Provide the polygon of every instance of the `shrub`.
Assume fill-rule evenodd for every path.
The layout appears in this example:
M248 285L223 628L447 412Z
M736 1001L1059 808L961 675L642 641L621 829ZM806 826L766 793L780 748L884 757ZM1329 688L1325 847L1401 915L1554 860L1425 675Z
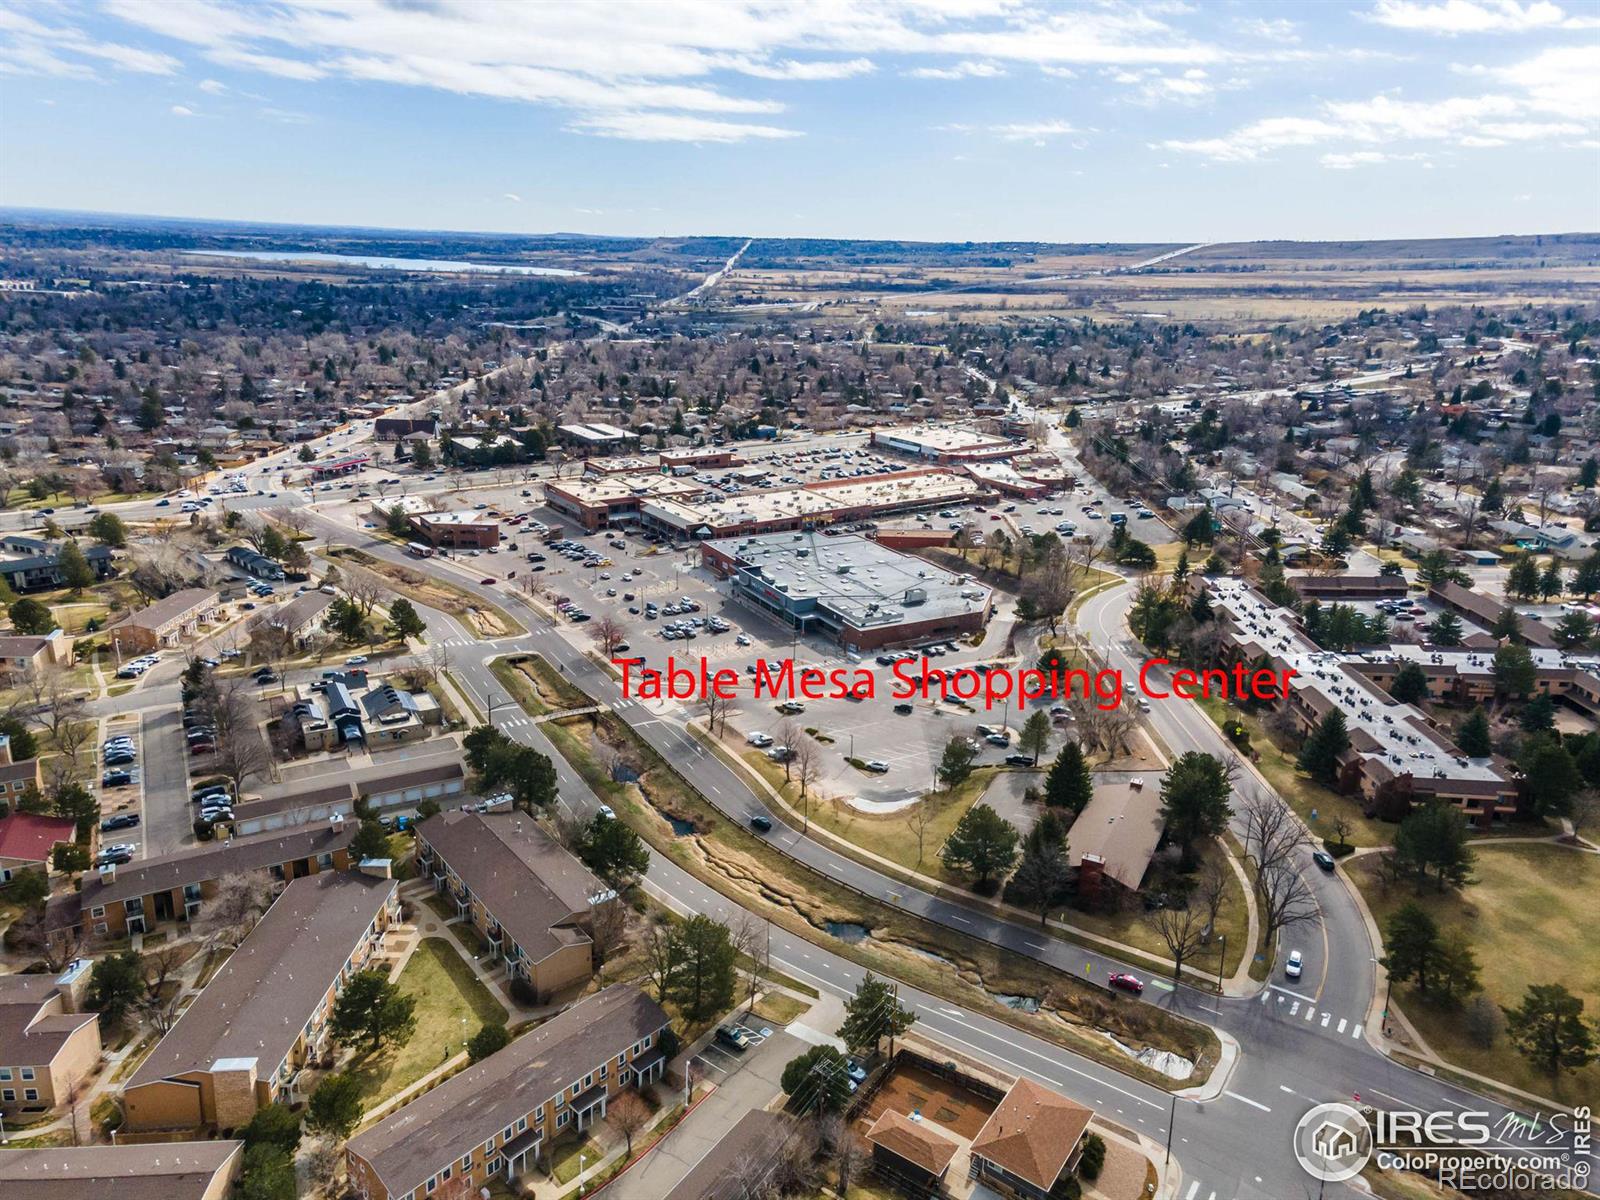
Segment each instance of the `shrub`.
M1106 1145L1099 1135L1091 1133L1087 1137L1078 1168L1078 1174L1092 1182L1098 1178L1103 1167L1106 1153Z
M471 1062L476 1063L488 1057L509 1043L510 1036L505 1026L500 1024L486 1024L469 1040L468 1047Z
M509 992L512 998L518 1003L525 1006L532 1007L538 1005L538 995L529 981L519 976L512 979L509 986Z

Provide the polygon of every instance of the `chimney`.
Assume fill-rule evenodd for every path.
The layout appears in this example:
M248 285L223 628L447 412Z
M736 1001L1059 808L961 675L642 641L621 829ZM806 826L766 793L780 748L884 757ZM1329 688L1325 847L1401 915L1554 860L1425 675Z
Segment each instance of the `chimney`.
M116 863L107 863L99 868L99 877L104 885L109 885L115 883L116 873Z
M345 822L345 818L343 813L339 811L334 811L331 817L330 824L332 831L336 833L342 832Z

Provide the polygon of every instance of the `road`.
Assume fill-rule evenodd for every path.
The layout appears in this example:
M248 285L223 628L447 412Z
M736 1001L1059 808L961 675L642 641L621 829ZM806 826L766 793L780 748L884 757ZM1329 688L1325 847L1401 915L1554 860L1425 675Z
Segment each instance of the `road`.
M1370 1046L1363 1036L1374 980L1373 952L1355 904L1341 880L1314 873L1307 877L1324 912L1319 934L1305 933L1308 972L1294 989L1281 980L1251 997L1223 997L1188 987L1149 989L1156 1003L1212 1025L1237 1041L1241 1053L1221 1095L1206 1102L1178 1100L1176 1149L1188 1178L1202 1183L1193 1198L1313 1195L1310 1182L1288 1154L1294 1122L1314 1103L1360 1096L1385 1107L1480 1108L1501 1120L1510 1110L1395 1063ZM508 610L533 631L525 637L456 647L453 670L482 710L502 691L486 663L503 654L536 651L616 712L712 804L736 821L763 812L775 823L769 840L798 861L885 903L893 904L937 926L980 938L1070 973L1100 978L1127 965L1041 934L1033 927L1006 921L910 888L807 838L754 794L741 778L672 719L622 697L615 681L509 591L480 585L460 566L434 559L421 566ZM932 997L912 994L921 1022L933 1034L1049 1084L1113 1118L1163 1140L1169 1095L1029 1035ZM851 991L862 970L809 942L773 931L774 952L784 969L834 991ZM1138 670L1121 621L1132 589L1123 586L1087 603L1079 620L1093 642L1117 665ZM1232 753L1213 725L1184 701L1156 703L1151 723L1175 754L1190 749ZM557 767L562 805L589 814L599 802L535 725L521 724L515 709L501 702L495 720L506 733L548 754ZM668 902L686 910L737 916L730 903L658 855L652 858L649 885ZM372 554L418 565L388 543L372 541L360 547Z
M679 296L667 301L664 307L673 307L690 301L712 290L734 266L751 245L753 238L745 242L726 262L721 268L711 274L700 284Z

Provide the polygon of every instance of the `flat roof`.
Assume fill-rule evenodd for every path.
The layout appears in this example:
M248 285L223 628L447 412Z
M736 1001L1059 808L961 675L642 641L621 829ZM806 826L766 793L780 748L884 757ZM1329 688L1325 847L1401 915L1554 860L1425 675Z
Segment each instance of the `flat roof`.
M656 468L634 475L624 473L591 475L576 479L552 480L545 483L546 493L554 492L581 504L595 506L612 502L641 499L648 497L694 496L704 491L704 486L694 481L661 474Z
M368 929L397 890L397 881L353 872L326 871L292 881L200 994L183 1013L126 1084L128 1090L185 1073L208 1071L225 1059L255 1060L258 1079L272 1079Z
M1343 654L1323 650L1300 630L1296 613L1271 603L1240 580L1222 579L1209 582L1211 602L1226 612L1233 627L1232 637L1239 643L1268 654L1297 672L1290 685L1295 691L1311 693L1311 706L1321 713L1337 707L1344 713L1354 747L1365 759L1380 761L1392 775L1409 773L1415 778L1441 778L1472 783L1506 785L1504 777L1485 759L1472 760L1454 756L1423 713L1412 705L1400 703L1346 667Z
M858 535L828 536L808 531L755 535L710 542L709 548L736 561L750 585L765 588L790 602L812 599L855 629L945 618L983 610L989 603L992 589Z
M1009 439L981 432L966 426L946 424L901 426L873 431L873 440L891 439L946 453L1011 446L1016 445L1019 452L1024 448Z
M498 525L500 519L477 512L464 510L447 512L428 512L416 514L414 519L425 525L489 526Z
M714 531L745 525L791 520L823 520L840 512L873 511L970 500L980 495L981 487L973 478L947 470L924 469L757 491L691 503L664 499L647 501L642 511L686 531L704 526Z

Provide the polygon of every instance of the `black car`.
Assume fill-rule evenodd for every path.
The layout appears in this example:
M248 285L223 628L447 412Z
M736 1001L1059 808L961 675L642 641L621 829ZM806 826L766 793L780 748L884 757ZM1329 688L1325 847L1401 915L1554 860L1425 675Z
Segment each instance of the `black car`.
M1006 765L1020 767L1031 767L1035 765L1031 756L1024 754L1011 754L1006 756L1004 760Z
M109 831L137 826L141 823L139 814L130 812L119 814L104 818L100 824L100 830Z
M913 706L909 703L900 703L895 705L893 711L899 715L910 715L913 711Z
M1324 850L1315 850L1312 856L1317 866L1326 872L1333 873L1336 868L1336 862L1332 855Z
M716 1032L716 1040L742 1054L750 1046L752 1039L750 1034L741 1027L724 1025L719 1027Z
M772 821L766 815L759 814L751 816L749 822L752 829L762 833L770 833L773 827Z
M135 780L131 771L124 769L106 770L102 776L102 786L106 788L128 786Z
M106 768L125 766L133 764L137 761L136 755L128 751L120 751L107 754L103 760L103 764Z

